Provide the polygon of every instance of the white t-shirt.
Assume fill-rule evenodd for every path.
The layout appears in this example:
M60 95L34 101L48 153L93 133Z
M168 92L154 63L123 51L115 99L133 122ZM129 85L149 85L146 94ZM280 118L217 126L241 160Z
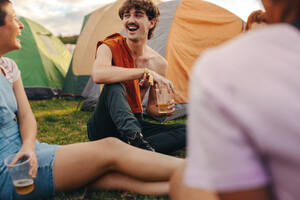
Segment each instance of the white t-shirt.
M5 73L6 78L12 83L18 80L20 76L20 71L17 66L15 62L12 59L4 57L0 57L0 68L2 68Z
M271 26L244 34L224 45L206 52L197 62L193 71L191 81L188 128L188 153L187 166L185 174L185 183L189 186L204 189L219 191L234 191L250 189L272 184L275 194L279 200L300 200L300 63L300 31L292 26L282 24Z

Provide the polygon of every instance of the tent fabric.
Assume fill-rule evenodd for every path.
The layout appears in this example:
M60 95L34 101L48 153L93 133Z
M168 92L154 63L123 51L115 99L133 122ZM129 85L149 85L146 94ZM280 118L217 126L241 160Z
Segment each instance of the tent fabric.
M90 77L87 84L86 85L82 93L82 97L87 98L98 98L101 92L102 86L101 88L100 84L95 84L92 78Z
M50 33L51 32L37 23L25 17L21 17L20 21L24 24L24 28L20 37L22 47L20 50L11 52L5 55L15 61L19 67L21 72L21 77L27 94L29 99L41 99L50 98L58 93L58 91L62 89L66 73L71 59L71 55L60 40Z
M90 77L87 84L82 93L82 97L86 98L85 99L82 104L80 110L82 111L93 112L96 108L96 104L97 106L98 101L102 88L102 84L95 84L92 78Z
M85 99L82 104L81 107L81 111L93 112L95 109L98 102L99 94L100 96L101 90L102 88L100 84L95 84L91 77L90 77L83 92L82 93L82 97L86 98Z
M119 0L114 3L111 3L99 8L86 16L85 16L81 32L79 37L75 48L73 57L68 71L63 90L62 95L77 96L82 96L82 93L89 79L92 69L92 65L95 58L95 54L97 42L104 39L106 36L116 32L120 32L122 25L121 21L118 17L118 10L120 6L124 0Z
M166 49L168 38L172 23L173 19L173 17L177 8L181 1L179 0L174 0L176 1L171 1L163 2L158 5L160 12L159 22L154 32L153 38L147 41L148 45L162 56L165 57L166 53Z
M243 29L243 21L235 15L225 9L208 2L199 0L182 0L176 11L172 24L167 43L166 58L169 66L168 71L167 78L173 82L176 91L175 100L176 103L188 103L188 86L191 69L195 61L205 49L219 45L241 33Z
M72 68L75 75L90 75L91 73L92 67L91 67L94 61L95 57L96 45L99 40L103 40L107 36L120 31L122 27L122 22L115 11L118 11L123 0L118 0L118 3L112 4L101 8L95 12L91 14L86 24L85 23L85 28L81 34L77 45L81 47L75 50L74 56L74 60ZM90 67L81 68L83 64ZM103 28L108 27L110 28ZM94 30L95 31L89 31Z

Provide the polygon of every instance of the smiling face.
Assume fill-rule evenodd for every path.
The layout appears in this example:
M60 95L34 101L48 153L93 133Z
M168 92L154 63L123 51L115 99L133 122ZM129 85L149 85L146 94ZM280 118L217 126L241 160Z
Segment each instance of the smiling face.
M5 12L6 13L5 20L5 24L1 26L0 27L0 39L1 37L0 44L0 49L1 55L13 50L20 49L21 47L20 40L16 38L17 36L21 34L21 30L25 27L23 25L16 16L16 14L13 8L11 3L6 3L2 8Z
M120 19L122 19L124 23L126 32L128 30L125 23L126 23L124 19L125 13L129 14L133 14L130 12L134 12L137 11L144 15L145 18L144 19L151 23L151 26L153 26L149 29L147 39L151 39L153 37L153 33L156 26L159 20L160 11L159 11L158 7L154 4L152 0L125 0L123 4L120 8L119 11L119 15ZM135 9L135 11L132 11L132 9ZM136 24L134 21L133 24ZM130 15L126 16L129 17L129 16ZM133 31L133 29L130 30Z
M123 16L123 22L126 33L128 39L133 41L146 40L148 35L149 29L151 29L155 24L155 20L149 20L144 10L134 9L136 8L131 8L130 10L125 12Z

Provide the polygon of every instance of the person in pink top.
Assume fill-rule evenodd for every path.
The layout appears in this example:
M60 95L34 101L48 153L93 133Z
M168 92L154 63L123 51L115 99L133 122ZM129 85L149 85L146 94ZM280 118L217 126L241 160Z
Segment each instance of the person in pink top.
M171 200L182 199L192 200L197 199L210 200L214 199L227 200L267 200L271 199L284 200L300 200L300 155L299 151L300 143L300 58L300 0L262 0L270 26L248 32L222 46L210 50L203 54L196 63L192 75L190 93L190 103L189 108L187 162L176 172L171 181Z

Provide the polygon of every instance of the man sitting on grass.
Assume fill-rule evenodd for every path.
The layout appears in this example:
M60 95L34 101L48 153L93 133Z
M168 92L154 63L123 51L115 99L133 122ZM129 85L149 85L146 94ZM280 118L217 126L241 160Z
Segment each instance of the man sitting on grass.
M185 146L186 142L186 128L185 124L179 124L167 125L150 123L143 120L142 101L147 91L149 90L149 98L146 109L148 114L156 116L168 115L172 115L174 111L174 101L173 99L168 108L168 112L162 115L158 112L155 93L155 88L167 87L169 93L173 93L173 84L165 78L167 71L167 64L166 60L146 44L147 40L151 38L155 27L158 21L159 10L151 0L126 0L119 11L119 15L123 22L126 34L126 38L117 33L109 36L102 41L98 42L97 47L96 59L94 63L92 75L94 82L98 84L103 83L105 84L99 99L95 112L89 120L87 125L88 129L88 135L90 140L97 140L112 136L119 138L131 145L149 150L165 153L169 153ZM153 81L155 86L150 86Z

